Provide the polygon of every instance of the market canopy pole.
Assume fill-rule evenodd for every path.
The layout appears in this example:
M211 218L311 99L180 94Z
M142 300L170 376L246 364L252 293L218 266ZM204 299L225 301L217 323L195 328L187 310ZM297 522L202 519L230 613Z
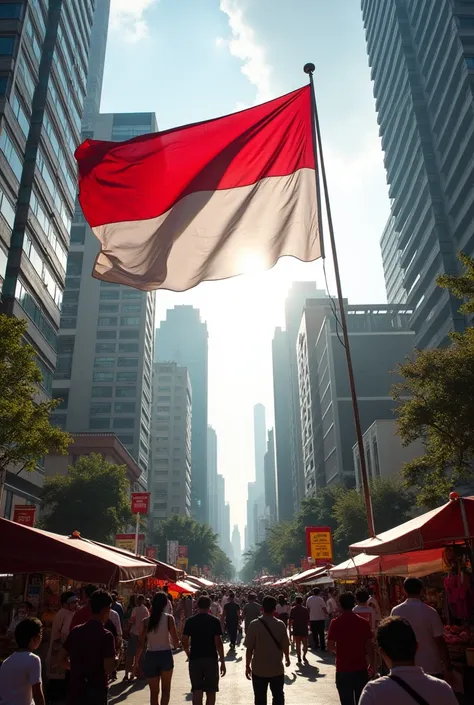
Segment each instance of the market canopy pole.
M316 189L319 194L319 185L318 166L320 167L324 194L329 236L333 260L339 307L339 316L343 337L348 373L356 434L360 460L361 473L366 509L368 532L370 537L375 537L373 510L364 449L358 402L356 391L353 366L350 348L339 267L334 231L331 206L328 189L319 121L313 77L315 66L312 62L304 65L304 72L308 75L311 88L312 108L315 129L314 144L316 167ZM320 220L320 236L322 241L322 224Z

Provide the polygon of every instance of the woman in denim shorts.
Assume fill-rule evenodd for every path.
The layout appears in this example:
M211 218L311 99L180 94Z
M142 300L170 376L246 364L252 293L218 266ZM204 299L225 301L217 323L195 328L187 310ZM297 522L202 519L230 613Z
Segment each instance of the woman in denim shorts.
M139 663L141 653L146 650L144 662L144 672L150 688L150 705L158 705L161 689L161 705L168 705L170 698L171 683L174 665L172 648L178 648L179 642L174 617L169 613L168 598L165 592L157 592L153 599L150 617L144 620L141 628L137 658Z

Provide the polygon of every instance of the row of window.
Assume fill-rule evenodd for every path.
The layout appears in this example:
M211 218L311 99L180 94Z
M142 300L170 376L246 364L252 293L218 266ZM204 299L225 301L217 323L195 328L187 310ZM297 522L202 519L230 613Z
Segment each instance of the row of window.
M56 109L59 119L61 125L65 135L67 143L72 153L74 152L80 141L73 134L61 101L60 95L56 89L53 80L49 80L49 84L50 98Z
M90 415L93 416L103 414L108 414L112 413L112 403L102 402L98 403L91 404L90 409ZM114 410L114 413L136 413L136 402L115 402L113 406Z
M76 59L72 57L70 49L65 39L61 26L58 29L58 42L63 54L66 64L67 71L69 75L69 79L73 84L77 95L82 99L84 98L86 91L86 76L85 72L80 64ZM76 71L79 76L79 81L76 76Z
M58 259L62 267L66 271L68 256L67 252L60 240L55 227L47 215L40 200L36 195L34 191L31 192L30 206Z
M113 382L115 376L115 381L120 382L137 382L137 372L101 372L95 371L93 374L93 381Z
M106 289L100 291L100 300L119 300L120 298L123 300L141 299L143 297L143 293L139 290L120 288L122 289Z
M0 148L3 152L7 161L19 183L21 181L23 166L23 162L18 153L13 143L8 134L6 129L3 129L2 133L0 136Z
M118 343L118 353L139 353L139 343ZM95 349L95 353L116 353L116 349L117 347L116 343L97 343Z
M129 418L125 417L115 418L113 420L109 418L102 418L89 418L89 427L92 429L107 429L114 428L112 429L134 428L136 420L134 416Z
M25 30L26 35L30 40L34 55L38 62L38 65L41 59L41 52L42 54L41 46L34 28L29 17L26 23Z
M118 325L118 317L98 316L98 327L114 327ZM120 319L120 326L140 326L141 322L141 317L123 316Z
M0 190L0 211L5 220L12 230L13 229L15 216L15 211L9 200L1 188Z
M41 149L38 151L37 164L37 170L41 173L50 193L52 199L62 221L68 234L71 227L71 217L68 208L64 202L58 187L57 181L53 177L50 170L47 159Z
M58 308L60 308L62 300L62 287L57 283L40 253L39 253L30 236L26 232L23 239L23 250L41 279L46 289Z
M138 357L132 357L134 358L126 357L111 358L109 357L96 357L94 361L94 367L106 367L113 368L117 365L119 367L138 367L138 363L139 361Z
M141 313L141 304L128 304L122 303L121 308L121 313L126 314ZM119 313L119 304L99 304L99 313Z
M19 73L22 77L24 81L28 94L32 101L37 82L30 69L23 54L19 57L18 67Z
M114 387L110 386L92 386L91 391L91 396L95 398L114 398ZM118 385L115 389L115 397L120 398L135 398L137 393L135 387L131 386L125 387L119 387Z
M18 97L16 93L11 100L11 108L25 137L28 137L29 130L30 124L29 119L22 106Z
M0 19L23 19L24 9L25 6L21 3L5 3L0 6Z
M71 174L65 154L58 137L55 129L46 111L45 110L44 119L44 129L50 141L53 151L57 156L62 174L66 183L72 200L75 200L76 194L76 181Z
M132 339L134 340L139 339L140 334L140 330L128 330L120 330L118 335L119 339ZM110 331L97 331L97 339L103 340L107 339L108 340L117 339L117 330L112 330Z
M67 107L69 114L72 118L76 127L80 132L81 124L81 114L75 102L76 97L79 98L76 93L71 87L71 82L66 75L57 46L54 52L54 58L53 65L59 76L62 86L63 92L66 98Z
M19 279L16 286L15 298L54 350L56 349L57 341L57 335L53 328L48 322L41 309L33 297Z

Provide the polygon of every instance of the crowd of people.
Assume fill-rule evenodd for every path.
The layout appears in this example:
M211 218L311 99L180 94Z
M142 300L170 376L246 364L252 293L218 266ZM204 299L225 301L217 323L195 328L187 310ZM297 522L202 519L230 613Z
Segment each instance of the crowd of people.
M152 596L134 595L124 607L117 594L91 586L85 589L86 603L80 607L77 595L65 592L61 598L61 609L55 614L47 658L48 688L46 698L42 686L42 664L35 652L42 641L42 623L30 616L26 604L12 622L17 649L0 667L0 705L39 705L67 700L68 705L107 705L109 683L116 679L119 665L124 664L124 681L145 677L150 688L150 705L168 705L171 692L175 651L181 647L187 654L193 705L202 705L205 695L207 705L214 705L220 678L226 675L224 642L227 638L231 652L243 638L246 651L245 676L252 681L255 705L266 705L269 688L275 705L284 705L284 668L289 666L292 647L299 663L306 661L309 649L334 652L336 657L336 685L341 705L455 705L457 700L448 682L451 667L440 618L436 612L422 601L422 582L411 577L405 581L406 601L394 609L390 618L382 620L378 603L366 588L338 595L332 589L322 594L318 587L305 595L296 592L274 593L240 587L225 587L210 593L206 591L173 600L166 587Z

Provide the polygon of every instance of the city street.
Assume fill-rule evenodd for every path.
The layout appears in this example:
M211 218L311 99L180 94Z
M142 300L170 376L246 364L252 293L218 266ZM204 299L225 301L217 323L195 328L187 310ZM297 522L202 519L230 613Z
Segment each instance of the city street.
M309 665L298 666L293 652L291 659L291 667L286 669L285 689L286 705L338 705L339 701L334 682L335 674L332 655L325 655L323 661L320 655L308 653ZM226 643L226 653L227 675L221 681L221 688L216 702L228 705L250 705L253 701L252 685L245 677L245 648L237 647L235 654L229 653ZM110 688L110 705L117 705L122 702L128 705L149 705L149 690L145 681L135 681L133 685L119 681ZM191 700L187 663L185 654L181 652L175 656L175 670L173 679L170 705L180 705ZM271 704L270 692L268 700Z

